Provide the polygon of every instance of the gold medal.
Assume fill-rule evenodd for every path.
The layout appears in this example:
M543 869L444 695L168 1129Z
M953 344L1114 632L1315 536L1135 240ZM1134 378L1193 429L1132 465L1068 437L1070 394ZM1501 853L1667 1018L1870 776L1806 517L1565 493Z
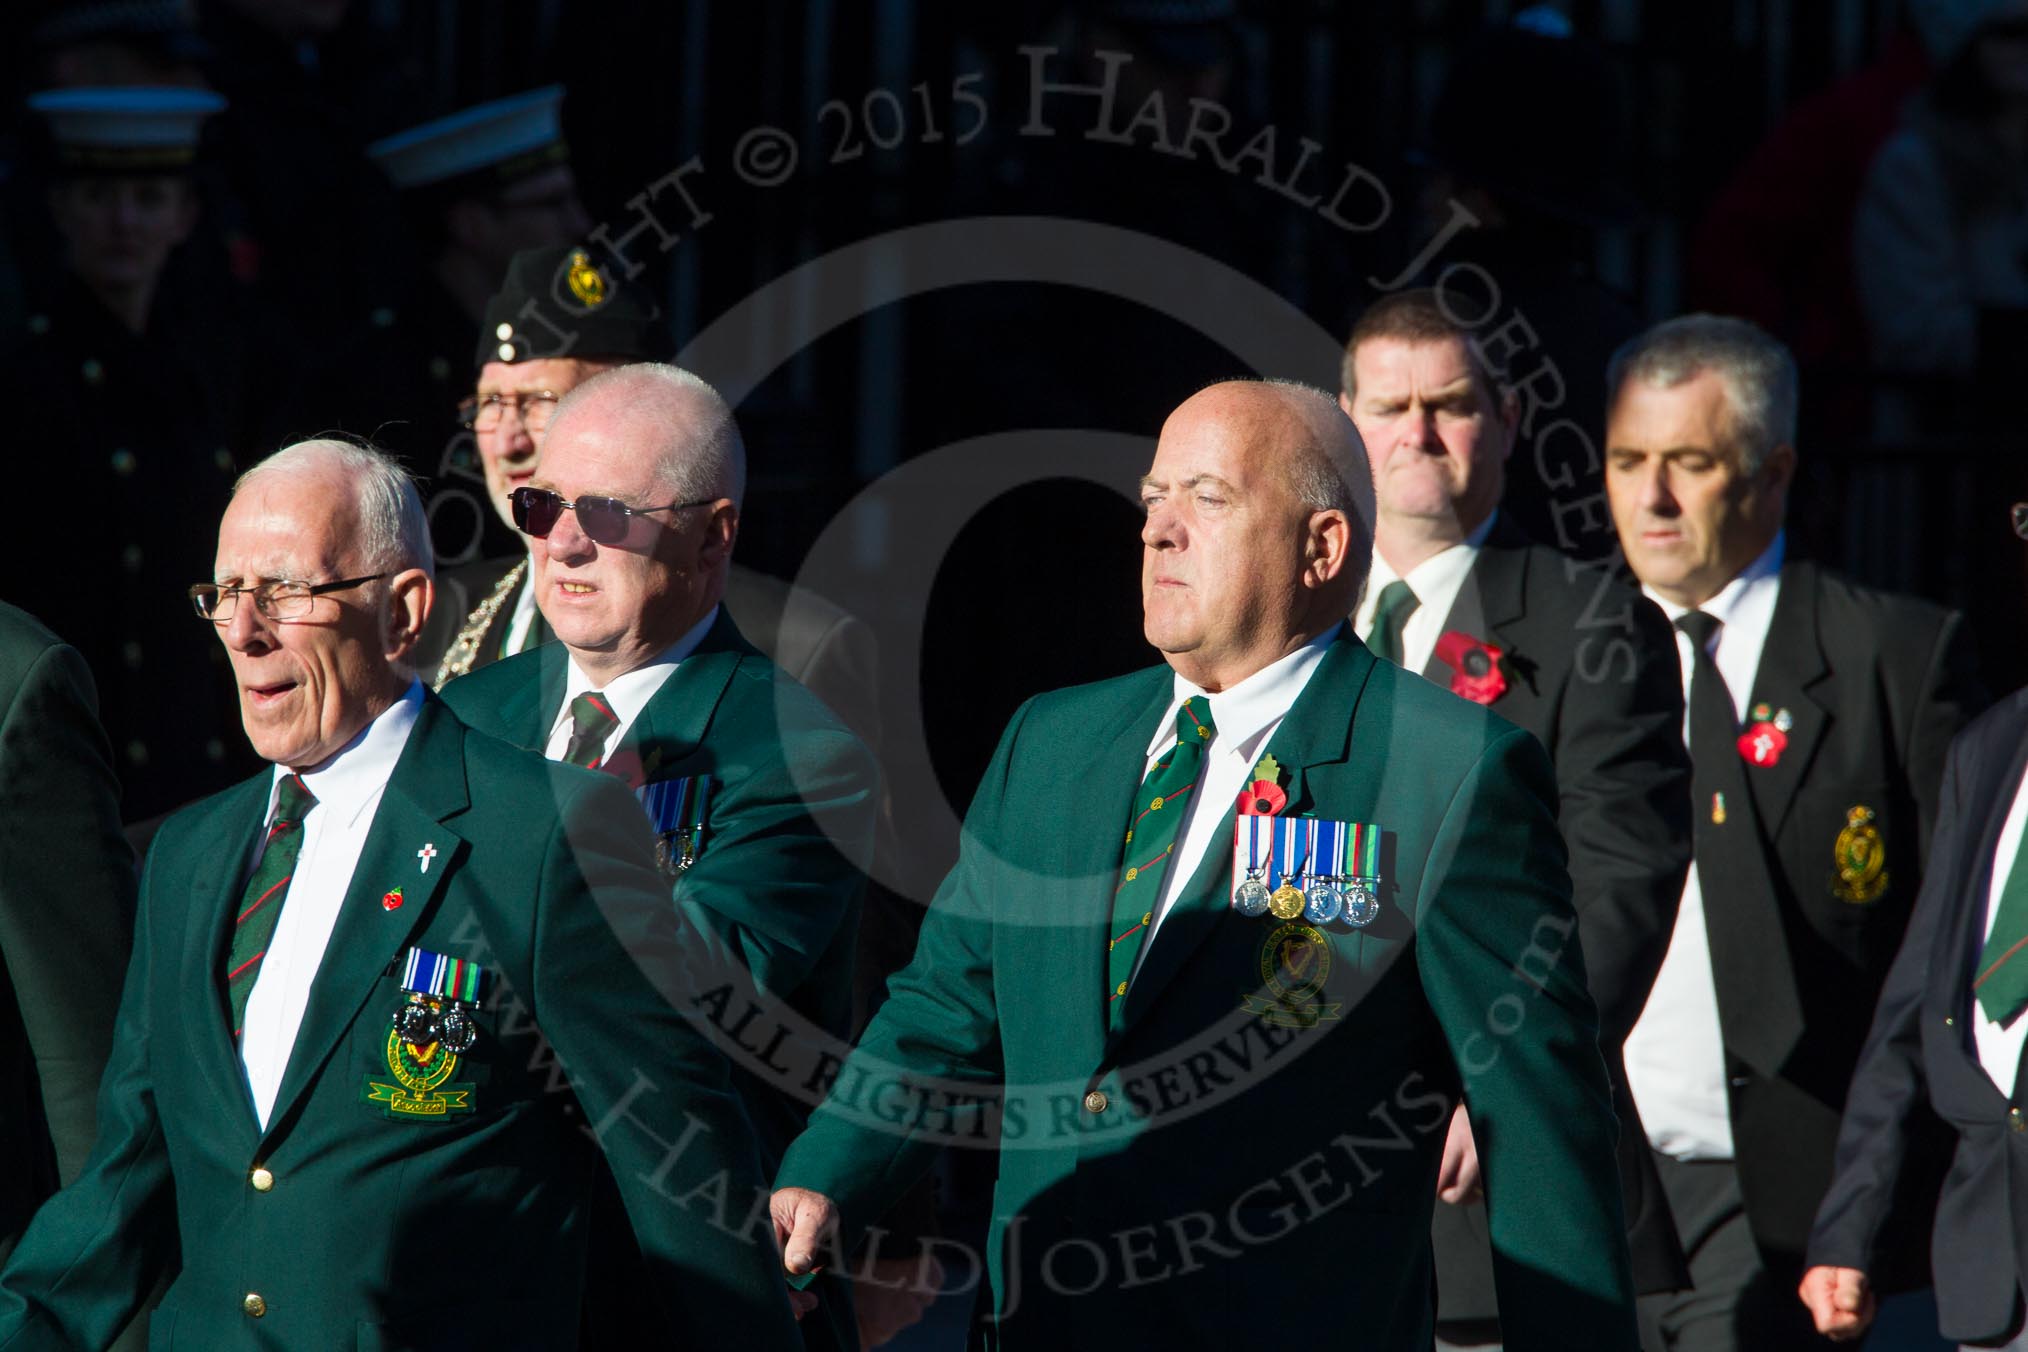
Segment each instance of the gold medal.
M1269 910L1278 919L1291 920L1301 915L1305 907L1306 901L1303 891L1286 882L1272 893L1269 902Z

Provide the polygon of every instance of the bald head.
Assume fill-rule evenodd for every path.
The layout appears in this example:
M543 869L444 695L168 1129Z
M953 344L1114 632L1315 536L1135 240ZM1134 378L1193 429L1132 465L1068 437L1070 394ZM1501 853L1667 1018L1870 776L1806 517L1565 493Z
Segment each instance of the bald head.
M584 530L585 507L564 511L530 553L535 599L550 626L578 664L600 686L655 659L712 612L722 599L737 531L744 484L744 452L729 407L704 381L671 366L637 363L597 375L570 392L556 408L529 488L554 493L572 505L603 498L629 509L617 527L594 524L597 540Z
M1234 381L1208 387L1185 402L1165 421L1153 465L1141 484L1144 509L1144 627L1148 638L1187 679L1213 692L1242 680L1342 620L1354 606L1370 552L1371 486L1357 434L1334 400L1321 390L1282 381Z
M669 501L726 498L737 507L743 499L746 466L743 444L730 407L708 383L690 372L662 363L634 363L602 371L573 388L558 405L546 435L551 441L573 426L596 429L599 435L625 444L650 464L656 482L668 491Z

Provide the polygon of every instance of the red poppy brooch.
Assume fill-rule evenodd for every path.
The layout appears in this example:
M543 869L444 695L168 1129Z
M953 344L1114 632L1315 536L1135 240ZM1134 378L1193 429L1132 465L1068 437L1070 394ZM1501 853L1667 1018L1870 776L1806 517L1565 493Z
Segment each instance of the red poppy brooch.
M1506 691L1507 683L1500 666L1504 651L1501 647L1481 640L1461 631L1448 631L1439 638L1435 648L1436 656L1453 668L1450 687L1453 693L1483 705L1490 705Z
M1252 779L1241 791L1236 806L1238 815L1277 815L1287 807L1286 793L1280 786L1281 768L1273 756L1264 756L1254 769Z

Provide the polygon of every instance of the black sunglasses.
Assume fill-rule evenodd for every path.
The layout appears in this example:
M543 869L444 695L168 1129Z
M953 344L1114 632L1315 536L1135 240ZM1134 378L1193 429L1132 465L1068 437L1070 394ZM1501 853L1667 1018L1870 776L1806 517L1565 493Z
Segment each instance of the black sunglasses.
M649 507L631 507L611 497L584 496L573 502L552 491L523 487L512 490L509 496L515 527L533 538L545 538L556 526L565 510L576 511L580 529L593 542L609 545L620 544L627 536L630 518L658 511L679 510L711 503L718 499L709 498Z

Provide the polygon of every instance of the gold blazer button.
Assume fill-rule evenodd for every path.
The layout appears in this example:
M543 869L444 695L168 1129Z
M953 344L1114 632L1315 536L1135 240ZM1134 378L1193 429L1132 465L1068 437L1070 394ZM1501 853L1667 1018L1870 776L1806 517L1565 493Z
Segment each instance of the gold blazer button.
M1103 1090L1093 1089L1084 1097L1083 1106L1090 1112L1096 1114L1104 1112L1109 1105L1109 1098Z

